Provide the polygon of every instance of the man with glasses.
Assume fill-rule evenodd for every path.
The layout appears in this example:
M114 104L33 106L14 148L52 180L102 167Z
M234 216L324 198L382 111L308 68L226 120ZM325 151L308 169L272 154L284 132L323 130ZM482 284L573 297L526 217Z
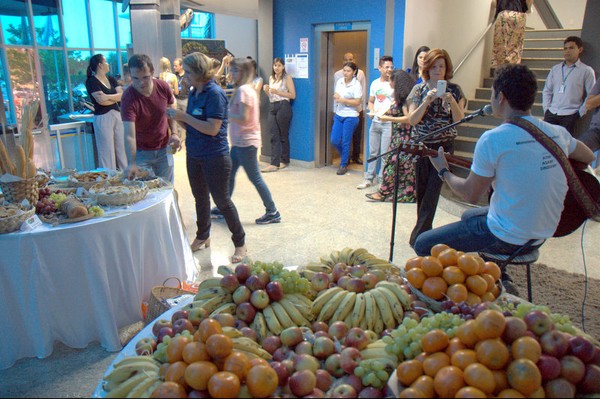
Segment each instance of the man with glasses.
M167 118L166 113L167 108L174 108L174 96L167 82L153 78L154 68L150 57L144 54L135 54L128 61L131 77L131 84L122 95L121 110L125 133L125 142L128 160L128 166L125 173L128 178L134 178L139 166L153 170L156 175L172 183L174 182L174 165L172 151L178 151L181 147L181 140L178 134L173 120Z

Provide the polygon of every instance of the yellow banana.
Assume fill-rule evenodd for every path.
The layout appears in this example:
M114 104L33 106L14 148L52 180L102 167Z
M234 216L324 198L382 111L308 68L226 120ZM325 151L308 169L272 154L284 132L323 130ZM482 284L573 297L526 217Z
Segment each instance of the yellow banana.
M310 308L311 307L313 302L311 299L304 295L299 293L296 293L292 294L288 294L290 298L290 299L298 301L301 304Z
M290 300L285 296L278 302L283 306L295 325L300 326L310 326L310 321L305 318L302 314Z
M198 292L202 291L204 289L209 288L220 287L220 285L221 277L212 277L204 280L200 282L198 288Z
M369 252L364 248L360 248L353 250L349 260L351 265L354 265L358 263L358 257L363 254Z
M349 312L345 319L343 320L346 325L351 328L352 327L354 327L353 322L353 311Z
M250 325L251 328L256 332L257 336L258 342L262 343L263 340L269 335L265 317L262 312L257 312L254 319Z
M397 325L401 324L403 320L404 311L402 305L398 299L395 295L391 290L384 286L378 286L374 290L381 292L385 297L390 305L392 312L393 316L397 323Z
M385 347L378 347L372 348L368 347L360 351L361 355L363 359L376 359L384 357L390 355L385 351Z
M219 286L215 286L217 287L213 287L202 289L204 290L199 290L197 293L194 297L194 301L196 301L208 299L216 295L228 293L221 287Z
M161 382L159 379L157 374L154 376L149 376L130 391L128 395L125 397L130 398L138 398L147 390L157 382Z
M377 305L377 303L374 296L372 296L375 303L374 305L373 322L373 326L372 331L377 335L381 334L382 333L384 329L384 325L383 318L379 309Z
M334 263L333 263L329 256L324 256L320 258L321 263L328 266L332 267L336 264Z
M247 351L238 347L237 348L234 346L233 350L237 352L240 352L247 356L249 360L251 360L256 358L260 358L262 357L254 353L250 352Z
M342 301L349 292L345 290L339 290L331 299L322 309L317 318L317 321L324 321L326 322L331 319L331 318Z
M367 323L367 329L374 330L374 326L376 317L375 313L376 311L376 303L369 290L363 294L364 296L366 305L365 310L365 316Z
M325 264L312 262L304 266L304 270L309 270L314 272L318 272L331 273L332 269L331 267Z
M301 271L300 270L300 275L310 281L312 280L314 276L317 272L311 270L305 269Z
M386 298L381 291L377 289L374 289L369 291L375 300L378 307L381 315L381 319L386 328L392 329L396 327L396 323L395 319L393 315L392 309ZM380 333L380 331L375 331Z
M223 334L231 338L238 338L243 336L242 332L234 327L225 326L223 327L222 328L222 334Z
M318 316L325 305L330 302L331 299L338 293L345 290L340 287L335 287L329 288L325 290L320 292L316 299L313 302L312 306L311 311L313 315Z
M159 379L145 391L139 395L139 398L150 398L152 394L156 389L160 385L164 382L163 381Z
M240 337L242 338L237 338L233 340L233 348L236 349L242 350L247 352L252 353L262 358L267 360L271 360L272 356L265 350L261 348L259 344L246 337Z
M218 314L222 313L226 313L230 314L235 315L236 309L237 309L237 305L236 304L232 302L228 302L216 308L210 315L211 318Z
M224 294L216 295L209 299L200 301L196 301L192 302L192 308L201 307L203 308L210 314L220 306L227 303L231 302L232 298L231 294L227 293L228 294Z
M273 301L270 305L275 313L277 317L277 318L284 329L289 327L293 327L297 325L294 322L291 318L286 310L279 302Z
M128 379L120 384L114 389L107 393L106 398L123 398L127 396L132 389L152 375L156 376L159 375L155 372L149 372L145 373L139 373Z
M340 251L335 250L331 252L329 256L334 265L338 263L340 263Z
M276 335L279 335L283 329L273 310L271 307L272 306L268 306L262 310L268 329Z
M221 275L222 276L226 276L232 274L234 274L234 269L229 266L225 265L220 265L217 270L217 274Z
M352 314L352 323L348 327L356 327L360 326L361 319L362 319L365 313L365 308L366 304L364 298L364 293L359 293L357 294Z
M333 315L330 320L330 324L332 322L345 320L348 314L351 314L355 303L357 294L354 292L349 292L342 300L338 307L335 311Z
M352 256L353 250L353 249L348 247L344 247L340 253L340 261L348 265L349 265L351 254Z
M301 314L304 318L310 322L315 318L312 312L312 301L304 295L300 294L289 294L284 297L289 299L295 307Z
M388 281L381 281L376 284L376 287L383 287L387 288L394 293L400 302L404 310L411 310L411 301L409 295L405 290L401 288L399 284Z
M122 359L113 365L114 368L118 368L122 366L129 365L133 363L137 364L139 363L146 362L150 364L154 365L158 368L161 364L157 361L151 356L127 356Z

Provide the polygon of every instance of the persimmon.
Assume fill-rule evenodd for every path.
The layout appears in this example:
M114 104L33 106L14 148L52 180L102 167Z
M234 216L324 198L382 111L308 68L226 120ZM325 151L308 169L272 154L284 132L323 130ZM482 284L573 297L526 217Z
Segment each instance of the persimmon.
M459 303L465 301L468 297L468 291L467 287L463 284L453 284L448 287L446 294L449 300L453 301L455 303Z
M433 381L433 377L426 375L422 375L415 380L411 385L411 387L416 389L424 393L426 397L430 398L434 397L435 393Z
M472 275L467 277L465 283L468 289L475 294L479 296L485 294L488 290L488 284L484 278L480 275Z
M488 396L482 391L474 387L470 386L465 386L467 387L463 387L456 392L455 398L487 398Z
M422 261L423 257L419 256L415 257L414 257L407 260L405 266L405 271L407 271L414 268L420 268L421 266Z
M492 275L495 281L496 281L500 280L501 276L501 270L499 266L494 262L489 261L484 263L484 269L483 267L482 273L488 274Z
M429 277L433 277L442 275L443 270L443 266L439 260L435 257L431 256L428 256L422 259L421 268L425 274Z
M491 291L487 291L489 292L484 293L481 297L482 302L492 302L496 299L496 295L494 295Z
M159 385L152 393L150 397L153 398L187 398L187 394L185 388L179 384L174 382L166 381Z
M476 388L489 395L494 391L496 383L492 372L487 367L480 363L474 363L467 366L463 371L466 384Z
M472 307L482 302L482 301L481 297L472 292L468 292L466 301L464 301Z
M449 266L445 267L442 273L442 277L446 281L448 285L461 284L465 282L466 278L465 274L459 267L455 266Z
M258 365L266 365L268 366L269 364L265 359L256 357L258 358L256 358L250 359L250 364L251 368Z
M451 338L449 342L448 346L445 351L448 356L452 357L452 356L456 351L460 350L467 349L467 346L463 343L461 342L459 338L455 336L455 337Z
M437 352L426 356L426 357L423 361L423 370L425 374L434 378L441 369L445 367L450 365L450 359L448 355L444 352Z
M443 278L435 276L437 277L429 277L424 281L423 286L421 290L425 295L433 299L437 300L441 300L445 296L447 289L447 284Z
M218 372L217 366L213 363L209 361L198 361L188 365L186 369L184 374L185 380L188 385L195 390L202 391L208 389L208 382L211 377Z
M506 317L499 311L491 309L486 309L477 316L475 320L475 331L478 337L482 340L493 338L499 338L502 334L506 325Z
M421 339L421 343L423 351L431 354L432 353L442 351L446 349L449 343L449 338L447 334L443 330L439 329L434 329L425 334Z
M517 359L511 362L507 369L507 378L510 386L522 394L528 396L534 393L541 387L542 379L541 374L535 363L529 359L521 358L522 359Z
M487 292L490 292L496 284L496 282L491 274L485 273L483 273L479 275L486 281L487 285Z
M406 272L406 278L410 284L414 287L418 289L421 289L425 280L427 277L426 275L421 268L417 267L411 269Z
M397 377L400 382L405 386L409 386L420 377L423 375L423 368L422 363L416 360L412 359L413 360L404 361L397 366L396 373Z
M398 395L397 398L426 398L429 396L427 396L422 392L418 389L413 387L403 389Z
M440 262L444 267L449 266L456 265L458 259L457 252L456 250L452 248L448 248L440 253L437 257Z
M460 341L470 348L474 348L476 343L479 341L479 338L475 332L475 320L468 320L457 328L456 332L456 336L460 339Z
M457 265L467 276L475 275L479 273L480 266L474 255L466 254L458 257Z
M492 370L496 384L495 391L494 389L493 395L497 395L502 391L506 389L510 388L506 374L506 370Z
M193 342L189 342L183 349L182 354L182 360L189 364L199 361L210 361L210 356L209 356L204 343L197 341Z
M434 388L438 396L446 398L453 398L460 388L464 387L464 378L462 370L454 366L447 366L440 369L434 377Z
M212 334L206 341L206 348L208 353L211 358L216 359L224 359L232 353L233 347L233 342L231 338L223 334Z
M494 338L492 339L488 339L481 341L476 344L476 352L478 361L487 367L492 370L499 370L505 368L510 359L510 353L505 343L499 338Z
M541 347L539 343L535 338L528 336L523 336L514 341L511 345L511 352L513 359L528 359L535 363L538 361L542 353Z
M430 251L432 257L438 257L439 254L445 250L450 248L448 245L440 243L433 246Z
M169 381L177 383L184 387L188 387L184 377L185 371L188 366L186 362L181 361L177 361L177 362L170 364L165 373L165 381Z
M166 358L169 363L174 363L182 360L182 354L185 347L191 341L187 336L180 335L173 338L169 343L166 349Z
M496 397L499 398L526 398L526 396L525 396L518 391L514 389L509 388L503 390L498 393Z
M458 367L463 370L469 365L477 362L478 361L476 352L471 349L463 349L455 352L451 357L451 365Z
M244 382L248 373L250 369L250 362L248 358L244 353L235 351L225 358L223 366L223 371L228 371L233 373L237 375L242 383Z
M277 374L274 369L268 365L258 365L251 368L248 373L246 379L246 383L248 390L252 397L257 398L262 398L271 397L277 388L279 383Z
M212 398L232 398L237 397L240 391L241 384L237 375L227 371L219 371L211 376L208 382L208 392Z
M205 343L210 336L214 334L222 334L222 327L218 321L214 319L209 318L203 320L200 324L197 331L194 335L194 339L198 341L198 340ZM196 339L196 334L198 334L199 339Z

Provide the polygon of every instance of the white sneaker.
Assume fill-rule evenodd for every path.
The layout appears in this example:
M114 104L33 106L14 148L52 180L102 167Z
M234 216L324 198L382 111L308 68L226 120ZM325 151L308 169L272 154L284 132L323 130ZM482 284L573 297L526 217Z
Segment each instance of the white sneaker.
M366 179L355 188L360 189L364 189L373 185L373 181L371 180Z

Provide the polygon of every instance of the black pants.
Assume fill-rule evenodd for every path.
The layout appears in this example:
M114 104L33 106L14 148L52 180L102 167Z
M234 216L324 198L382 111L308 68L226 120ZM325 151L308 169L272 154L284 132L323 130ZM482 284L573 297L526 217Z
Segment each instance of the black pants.
M289 129L292 117L292 109L289 101L281 100L283 101L274 102L270 104L270 110L268 119L270 127L271 137L271 165L279 167L281 163L290 164L290 158Z
M544 121L556 125L562 126L566 128L573 137L574 134L576 121L579 119L579 113L577 112L571 115L557 115L552 113L547 109L544 115Z
M214 202L223 215L225 219L229 229L232 234L232 240L235 247L242 247L245 243L245 232L240 221L237 210L230 197L229 188L229 182L232 166L231 157L225 156L207 159L201 159L187 156L187 166L188 178L195 201L197 221L197 228L196 239L203 240L209 238L211 225L210 208L210 196L212 196Z
M420 157L415 164L415 182L417 209L417 221L410 236L409 245L413 246L418 236L423 232L431 230L436 211L443 182L439 177L437 171L430 161L428 157ZM448 141L443 143L428 144L427 147L437 150L441 144L444 148L444 152L453 153L453 141Z
M359 112L359 121L357 126L354 132L352 142L352 151L351 158L354 162L360 160L361 156L361 148L363 136L364 116L364 111Z

